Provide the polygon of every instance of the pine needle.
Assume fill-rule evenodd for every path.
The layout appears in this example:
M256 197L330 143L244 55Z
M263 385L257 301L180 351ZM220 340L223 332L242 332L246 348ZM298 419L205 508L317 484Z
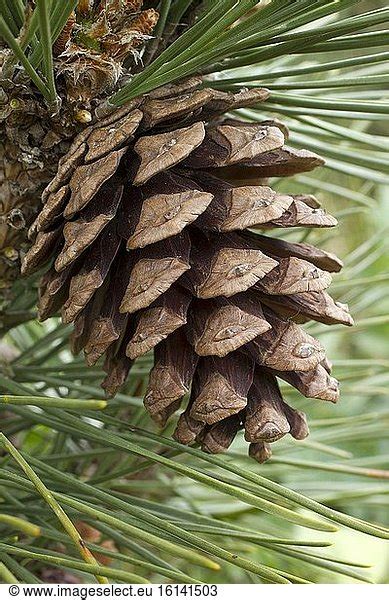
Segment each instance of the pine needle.
M38 15L38 19L40 34L40 43L43 50L43 57L44 71L50 95L50 102L55 112L59 112L60 100L56 91L53 62L52 45L52 38L49 14L49 7L48 0L36 0L36 10Z
M82 411L85 410L102 410L107 407L107 402L103 400L88 400L65 398L60 398L52 397L52 398L36 396L22 396L0 395L0 404L21 405L32 405L40 407L50 407L74 409Z
M22 65L33 82L44 97L49 103L51 100L51 94L49 89L35 70L31 63L23 51L17 39L13 35L2 16L0 14L0 36L2 37L13 52L15 56Z

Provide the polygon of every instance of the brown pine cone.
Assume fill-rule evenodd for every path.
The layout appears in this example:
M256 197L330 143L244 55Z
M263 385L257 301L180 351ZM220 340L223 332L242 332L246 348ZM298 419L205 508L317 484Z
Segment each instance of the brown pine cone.
M251 123L222 118L226 111L266 100L268 91L260 89L233 94L200 88L201 80L195 78L183 85L169 85L135 101L86 129L77 137L67 155L60 162L58 173L43 192L43 207L30 232L36 239L23 264L25 275L50 264L41 284L39 311L42 320L61 310L64 322L75 324L71 342L73 351L84 349L87 363L92 365L104 354L106 377L102 385L111 397L125 381L134 360L154 348L155 361L144 403L155 422L163 426L191 389L189 402L178 422L174 438L185 444L198 442L205 451L214 453L226 450L242 427L252 456L261 462L271 456L268 444L289 433L298 440L309 434L304 414L289 407L282 398L276 378L285 380L306 396L336 402L339 394L337 381L328 374L324 347L297 324L312 319L325 323L353 324L346 306L333 301L325 290L331 283L330 271L339 271L342 264L336 256L307 244L287 242L247 230L292 227L333 227L337 221L321 209L313 196L279 194L263 182L265 177L290 175L310 170L324 163L317 155L285 146L285 128L277 122Z

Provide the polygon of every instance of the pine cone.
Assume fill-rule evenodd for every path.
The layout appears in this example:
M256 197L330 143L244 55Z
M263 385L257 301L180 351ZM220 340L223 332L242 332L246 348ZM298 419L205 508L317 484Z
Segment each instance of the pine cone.
M83 131L76 139L43 194L44 206L29 233L37 239L24 260L23 271L27 275L51 260L52 264L41 281L39 314L43 320L61 310L64 323L75 322L71 342L74 353L84 349L87 363L91 365L104 355L106 376L102 386L111 397L123 385L135 359L155 348L155 358L144 403L152 418L163 426L191 389L188 405L180 417L174 435L182 444L200 443L203 450L214 453L226 450L242 427L252 456L261 463L270 456L269 444L289 433L298 440L309 434L305 416L284 403L276 378L285 380L306 396L336 402L339 394L337 381L330 376L323 346L296 324L312 319L325 323L353 324L346 306L333 301L325 290L331 283L331 272L340 270L342 264L335 256L307 244L289 242L245 230L293 227L333 227L337 220L323 212L314 196L279 194L263 181L267 176L285 176L310 170L324 163L318 155L284 146L287 131L279 122L250 123L223 118L224 112L265 100L269 93L262 89L229 94L199 87L202 81L194 79L184 84L166 86L132 103Z

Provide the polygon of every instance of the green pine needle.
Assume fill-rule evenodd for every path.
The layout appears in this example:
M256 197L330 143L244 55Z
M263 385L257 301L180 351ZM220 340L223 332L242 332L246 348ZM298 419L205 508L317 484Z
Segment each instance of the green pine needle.
M60 100L57 95L55 83L52 48L52 39L51 26L49 16L49 5L48 0L36 0L36 5L37 17L39 25L40 35L40 41L43 51L43 56L44 72L50 94L50 102L58 113Z
M38 74L23 51L23 50L18 41L13 34L2 15L0 15L0 38L1 36L13 52L15 56L20 62L28 75L46 100L49 102L51 101L51 95L50 90Z
M11 405L31 405L39 407L52 407L70 409L83 411L84 410L101 410L107 407L107 402L102 400L87 400L66 398L31 396L22 396L0 395L0 404Z

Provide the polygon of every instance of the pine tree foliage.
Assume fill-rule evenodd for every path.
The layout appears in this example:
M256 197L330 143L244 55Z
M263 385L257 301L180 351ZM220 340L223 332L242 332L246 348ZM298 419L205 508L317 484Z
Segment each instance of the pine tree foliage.
M361 539L387 540L387 412L382 400L387 390L387 361L383 359L388 323L388 279L383 261L385 232L384 191L389 181L386 127L388 112L388 8L377 2L343 1L167 0L154 1L110 0L110 19L101 13L101 1L0 0L0 43L0 128L3 134L2 217L0 228L2 305L1 324L0 475L0 580L6 582L200 582L285 583L371 581L368 558L361 547L358 561L332 552L333 533L339 529ZM309 413L311 435L302 442L283 437L273 457L261 466L246 458L243 433L239 431L227 455L204 454L198 445L187 447L171 438L175 418L155 428L142 407L154 358L149 352L136 359L122 388L108 403L98 383L105 377L101 359L89 368L68 350L71 327L54 316L44 323L38 323L36 305L42 270L23 279L18 276L20 263L31 244L26 234L39 209L39 198L76 135L107 122L108 126L142 95L162 106L159 89L166 85L172 100L183 81L198 80L199 110L211 97L226 103L230 128L271 128L287 136L291 154L324 157L326 166L306 174L297 169L292 178L271 177L271 185L278 198L290 198L296 214L272 217L274 244L309 244L341 255L346 267L333 277L331 292L339 306L349 303L356 324L350 329L311 320L303 326L306 334L322 340L334 358L333 374L341 383L341 401L334 407L317 400L304 400L288 378L280 383L281 394L290 405ZM315 213L321 201L340 223L336 229L283 227L298 216L299 202ZM225 443L228 430L201 440L206 450ZM286 306L287 296L272 295L271 310ZM256 96L258 101L238 103L230 99ZM262 462L265 446L251 449ZM289 311L301 311L292 294ZM78 534L84 539L85 549L80 552ZM149 110L150 126L157 112ZM243 185L240 172L234 182ZM206 191L212 193L212 177Z

